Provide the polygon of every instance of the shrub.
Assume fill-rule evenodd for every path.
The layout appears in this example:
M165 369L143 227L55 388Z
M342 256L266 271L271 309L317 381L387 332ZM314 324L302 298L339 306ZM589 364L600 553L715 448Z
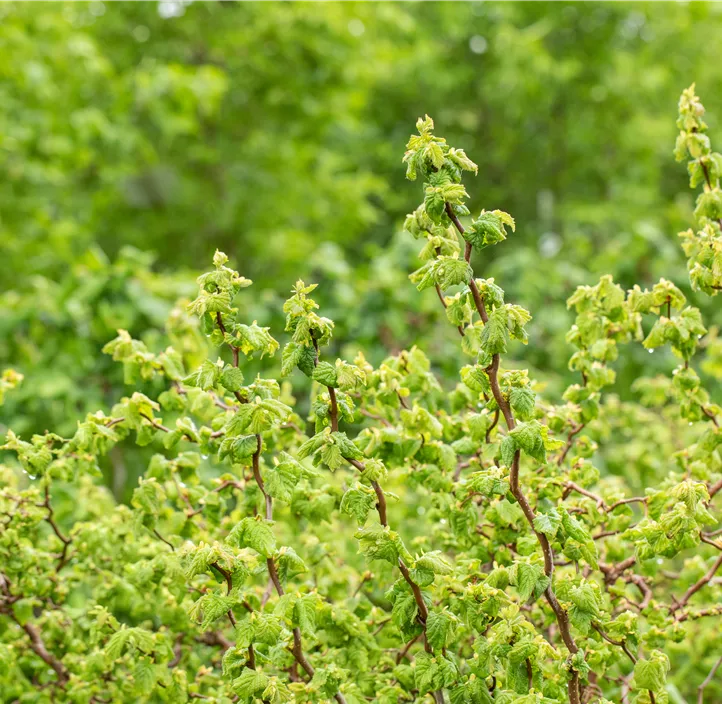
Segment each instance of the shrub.
M722 487L720 414L694 364L704 343L703 371L718 367L721 347L676 285L662 278L651 290L624 290L609 277L578 289L567 301L578 316L566 339L575 350L568 364L580 377L555 403L525 371L501 360L527 341L528 310L508 301L496 280L476 278L471 255L504 241L516 226L511 216L497 209L470 216L462 176L478 166L435 134L429 117L421 120L404 157L408 178L423 180L423 203L406 219L405 230L423 243L420 268L410 276L420 291L433 288L469 359L453 389L442 385L425 354L414 346L372 368L360 351L352 362L328 354L334 327L312 298L315 286L298 281L284 307L286 323L279 378L244 378L242 360L276 354L281 347L268 329L244 320L233 301L249 284L218 251L189 308L206 337L226 355L189 368L181 331L177 347L155 352L123 330L103 350L122 365L126 380L164 380L167 388L154 399L136 390L106 412L88 414L69 438L50 432L24 440L9 431L5 447L21 465L2 466L0 562L0 680L3 702L217 701L222 702L448 702L452 704L633 701L662 703L722 691L714 682L721 644L713 616L720 615L722 548L714 500ZM681 97L677 159L688 159L691 187L702 185L696 212L699 229L681 233L693 288L711 296L722 288L722 156L711 151L701 105L690 87ZM619 347L640 341L650 351L669 348L680 362L669 376L636 381L637 403L622 403L612 394ZM98 481L99 459L121 442L156 450L128 505L116 505ZM309 403L294 397L303 374L312 381ZM0 390L11 394L21 378L7 371ZM625 480L614 469L632 462Z

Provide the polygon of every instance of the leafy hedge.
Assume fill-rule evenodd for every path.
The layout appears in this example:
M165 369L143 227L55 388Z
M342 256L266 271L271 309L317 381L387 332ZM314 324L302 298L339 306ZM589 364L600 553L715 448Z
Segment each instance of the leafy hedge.
M410 277L420 291L433 289L468 358L453 389L444 386L423 351L414 346L373 367L360 351L351 361L327 354L335 327L311 297L316 287L299 280L285 304L286 326L279 379L244 374L245 360L276 354L281 346L268 329L246 319L234 304L240 291L251 285L218 251L189 309L212 346L225 351L193 365L200 349L193 325L175 325L175 346L156 352L123 330L103 350L122 366L126 383L160 382L166 387L155 399L137 389L109 410L88 414L69 438L49 431L26 440L9 431L5 446L18 460L2 467L0 560L0 691L7 702L215 701L220 702L448 702L452 704L572 702L677 702L722 692L715 680L721 643L718 628L722 547L715 497L722 488L720 409L694 367L719 364L720 346L675 283L662 279L650 290L624 290L606 275L595 286L582 286L567 300L577 318L566 339L575 350L568 363L579 379L558 399L549 398L526 371L501 364L513 345L528 343L529 311L507 300L499 282L477 277L471 255L504 241L515 228L514 218L499 209L470 214L462 177L478 169L466 154L435 135L433 121L420 119L404 155L409 180L423 180L423 202L406 220L405 230L422 243L422 266ZM703 186L697 202L698 229L682 233L692 287L710 296L722 289L722 156L711 151L701 104L690 87L681 97L676 157L688 160L691 187ZM622 403L612 394L619 347L640 343L650 351L670 347L680 363L669 375L635 382L636 403ZM119 446L151 446L155 452L128 505L117 505L98 480L100 459ZM613 467L626 459L639 468L640 486L627 486ZM303 375L313 381L309 402L296 398ZM11 394L21 378L7 370L0 391Z

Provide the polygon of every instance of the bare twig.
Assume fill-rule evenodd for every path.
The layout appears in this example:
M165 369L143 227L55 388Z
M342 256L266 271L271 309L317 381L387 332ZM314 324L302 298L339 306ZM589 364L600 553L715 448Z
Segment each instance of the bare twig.
M56 536L60 540L63 545L62 551L56 569L58 573L67 564L68 556L68 548L72 541L62 533L57 524L54 517L54 511L50 500L49 485L46 483L44 490L44 502L39 505L46 509L47 513L46 521L48 522Z
M710 683L714 677L717 671L722 664L722 656L713 666L706 678L698 688L697 693L697 704L704 704L704 691Z

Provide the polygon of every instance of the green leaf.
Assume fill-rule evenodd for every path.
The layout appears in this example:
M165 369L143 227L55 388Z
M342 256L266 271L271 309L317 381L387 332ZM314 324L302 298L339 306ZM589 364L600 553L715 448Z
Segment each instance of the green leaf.
M512 437L517 447L524 451L528 455L542 463L546 462L546 453L545 440L546 430L536 419L528 422L518 424L516 428L508 433Z
M438 665L435 659L431 656L425 653L420 653L415 657L414 666L414 675L416 688L421 692L425 693L432 690L434 686L434 682L437 676L438 670Z
M244 379L243 373L236 367L229 366L227 365L223 371L220 378L220 382L228 391L232 392L239 391L242 387Z
M235 693L241 697L252 697L262 692L267 686L269 681L269 677L259 670L249 669L242 670L242 672L239 677L234 680L232 685Z
M538 565L534 565L522 562L516 564L515 576L516 578L515 582L519 596L522 601L527 601L534 593L537 587L537 583L544 577L542 569Z
M315 352L312 346L298 343L291 341L284 348L282 355L282 363L281 376L288 376L296 366L307 376L311 376L314 370Z
M434 649L441 649L447 646L455 634L457 621L456 617L447 610L439 611L434 610L429 612L426 627L426 635L430 646Z
M255 627L256 619L252 618L252 614L238 621L235 628L236 642L237 648L246 648L253 643L255 636Z
M374 490L357 482L344 493L340 506L341 511L355 518L359 525L363 525L367 519L368 513L374 509L376 504L377 498Z
M478 365L466 365L461 370L461 377L464 384L472 390L489 395L491 394L491 388L489 379L487 373L482 366Z
M528 387L513 387L509 395L509 400L514 414L518 419L523 421L530 420L534 416L535 402L535 393Z
M267 470L265 477L265 483L266 491L274 498L286 502L290 502L293 492L297 486L303 471L303 467L286 453L282 453L282 461Z
M201 628L206 630L217 620L225 616L232 607L234 602L233 598L216 592L212 592L202 597L202 606L203 618Z
M234 526L226 539L227 543L240 547L249 547L255 550L263 556L267 558L271 556L276 550L276 541L272 530L270 524L264 521L249 517L246 517Z
M330 363L326 362L319 362L312 374L312 378L325 386L333 388L337 388L337 376L336 367Z
M139 486L133 491L132 505L147 514L157 516L165 499L165 492L162 485L154 478L149 479L139 479Z
M245 666L248 660L248 651L237 646L232 647L225 651L222 661L222 673L224 677L232 678L238 675ZM240 643L244 642L244 638L239 636L238 641ZM244 621L250 624L250 619L245 619ZM239 621L239 626L244 623Z
M478 218L474 219L469 227L464 234L464 238L478 250L482 250L488 246L496 244L506 239L506 233L505 226L510 226L513 232L515 228L513 217L502 211L496 210L491 212L482 211Z
M293 619L304 635L315 635L316 621L316 598L312 595L306 595L296 600L293 613Z
M217 363L213 363L209 360L205 360L199 368L184 379L183 381L186 385L196 387L206 391L214 388L220 379L222 372L221 359Z
M550 538L554 538L561 523L561 517L554 507L542 513L538 514L533 521L534 527L537 532L545 534Z
M503 464L510 468L512 464L518 448L514 436L509 433L502 441L500 447L500 453Z
M370 560L383 560L395 565L397 562L402 552L407 553L397 533L378 525L374 525L366 528L363 528L356 532L354 537L358 538L360 545L360 551Z
M348 438L345 433L339 432L335 432L331 434L332 441L338 446L343 457L347 459L359 460L359 461L363 459L363 453L358 448L353 441Z
M141 696L146 696L150 694L155 686L156 682L156 667L150 659L146 657L142 657L138 659L133 670L134 690L135 694Z
M130 639L131 633L129 629L124 628L117 631L110 637L104 651L107 659L111 662L120 657L126 645Z
M304 562L298 555L292 547L283 546L276 554L275 558L280 579L284 582L297 575L305 573L308 569Z
M276 645L280 639L283 629L282 623L278 617L272 614L262 613L255 613L254 618L255 623L254 625L255 641L271 646Z
M453 567L443 555L440 551L432 551L424 554L415 560L415 567L428 570L439 575L449 575L453 573Z
M440 256L434 269L434 281L443 290L455 285L466 284L470 281L473 273L471 266L463 259L459 259L451 257Z
M507 342L508 338L507 323L507 313L505 308L499 308L492 311L487 322L483 327L480 342L481 348L487 355L504 354L507 350Z
M662 652L658 650L653 650L646 659L640 658L634 666L634 678L633 683L635 689L643 689L650 690L656 693L664 690L666 680L666 676L670 669L670 665L668 657Z
M224 459L229 456L234 463L241 463L253 456L258 451L258 438L254 435L243 435L241 436L230 436L224 437L219 446L219 459Z

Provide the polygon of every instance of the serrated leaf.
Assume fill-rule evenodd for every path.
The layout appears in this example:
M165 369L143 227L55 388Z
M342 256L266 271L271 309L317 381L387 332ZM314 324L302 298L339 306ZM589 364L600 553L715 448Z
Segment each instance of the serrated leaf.
M499 308L492 311L487 322L484 326L481 333L480 342L481 349L488 355L502 354L507 351L507 341L508 337L507 322L507 313L505 308Z
M337 388L337 378L336 367L330 363L326 362L319 362L313 371L312 378L327 387Z
M455 634L457 621L456 617L446 610L440 611L433 610L429 612L426 624L426 635L430 646L434 649L442 649L446 647Z
M428 570L439 575L448 575L453 573L453 567L443 555L440 551L432 551L424 554L415 561L415 567Z
M533 522L535 530L546 535L550 538L554 538L561 523L561 517L556 509L552 508L536 516Z
M262 692L267 686L269 681L269 677L259 670L249 669L242 670L242 672L239 677L234 680L232 684L234 692L239 696L248 698Z
M526 387L513 387L509 395L509 400L515 417L522 421L530 420L534 416L535 402L535 394L530 388Z
M670 668L669 658L659 650L652 650L647 658L638 660L634 667L634 685L635 689L644 689L659 692L663 690L666 682L666 676Z
M220 382L228 391L232 392L239 391L242 387L244 379L243 373L238 367L226 366L220 377Z
M527 454L542 463L546 462L545 430L543 432L542 425L537 421L533 420L528 422L518 424L516 428L509 432L509 436L513 438L515 445Z
M377 499L374 490L357 482L344 493L340 506L341 511L355 518L359 526L364 524L370 511L374 510Z
M249 547L255 550L260 554L267 558L271 556L276 550L276 540L271 527L267 522L254 519L256 518L246 517L236 524L227 537L225 542L241 547Z

